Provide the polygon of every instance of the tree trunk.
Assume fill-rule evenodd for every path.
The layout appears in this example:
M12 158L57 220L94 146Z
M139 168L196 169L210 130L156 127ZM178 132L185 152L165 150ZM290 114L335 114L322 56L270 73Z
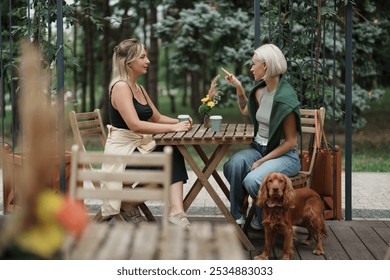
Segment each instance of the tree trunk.
M94 84L95 76L95 61L94 57L93 40L95 31L94 27L89 19L87 21L87 30L86 28L87 34L87 48L86 52L87 56L87 61L89 76L89 107L89 111L93 111L96 107L95 106L95 82ZM90 1L88 1L88 5L90 5Z
M74 64L73 67L73 102L77 102L75 103L74 104L74 109L77 111L75 112L79 111L77 109L78 106L77 101L78 81L78 70L77 72L78 66ZM74 57L77 57L77 47L78 39L77 41L78 35L78 25L76 24L74 25L73 47Z
M159 53L158 48L158 40L155 36L155 31L153 26L157 23L157 10L156 5L153 4L153 1L151 1L150 8L150 16L149 20L150 32L150 46L148 51L148 55L150 62L147 78L148 90L149 95L157 108L158 106L158 89L157 85L158 75L158 57Z
M170 112L174 114L175 112L176 114L175 97L170 91L170 72L169 49L167 48L165 48L165 59L166 63L165 72L166 73L165 80L167 94L169 98L170 102Z
M199 83L199 73L195 71L192 71L191 74L191 109L192 107L194 111L194 115L198 116L199 118L199 113L197 109L199 107L200 103L200 99L201 99L199 94L200 90Z
M109 122L108 103L109 102L108 93L111 74L110 55L108 55L112 53L112 48L109 48L110 44L110 24L108 21L104 21L103 34L103 44L102 48L103 48L102 54L103 66L103 91L102 89L103 94L101 100L99 108L102 108L101 116L104 124ZM105 17L110 16L110 11L109 0L104 0L103 7L103 16Z
M81 101L81 112L86 112L87 110L86 98L87 96L87 83L89 66L88 61L89 56L88 54L88 50L90 50L90 39L89 35L90 31L90 21L87 19L83 19L82 22L83 27L84 31L84 52L82 66L82 70L81 68L82 73L81 82L82 86ZM88 0L84 8L85 8L86 13L89 13L89 5L90 1Z
M188 80L190 79L190 75L185 71L184 72L184 91L182 99L182 106L185 107L187 106L188 87Z
M96 107L95 96L95 65L94 52L91 46L93 44L90 44L91 50L90 48L89 55L89 100L90 102L89 111L93 111ZM92 33L94 32L91 32L91 36L92 38Z

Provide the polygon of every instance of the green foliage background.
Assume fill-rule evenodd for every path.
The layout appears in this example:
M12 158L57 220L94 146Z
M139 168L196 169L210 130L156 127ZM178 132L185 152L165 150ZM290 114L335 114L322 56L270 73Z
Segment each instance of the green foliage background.
M191 114L199 121L197 113L201 99L207 91L211 78L220 73L220 65L236 74L248 92L254 84L249 72L250 62L254 47L254 12L253 1L234 0L228 1L129 0L77 1L72 4L63 4L65 44L65 87L76 94L76 99L68 106L80 111L101 108L104 115L107 98L107 81L110 77L110 64L104 64L105 59L110 58L113 46L124 38L137 37L150 48L152 39L158 39L158 49L150 52L149 56L155 56L158 66L157 77L146 77L140 81L147 89L152 87L152 83L157 84L159 94L153 97L161 111L174 116L182 112ZM345 26L345 0L322 0L320 9L313 0L283 1L261 1L261 42L271 42L280 46L291 64L288 75L299 94L304 106L314 106L324 103L339 125L337 129L342 131L344 118ZM353 123L356 133L370 126L370 121L378 123L377 119L372 119L371 107L377 100L381 105L385 89L390 87L390 74L388 69L390 37L389 5L384 0L362 0L353 2ZM2 89L4 101L7 108L18 99L17 66L20 40L27 36L41 48L44 55L43 63L52 73L51 98L56 101L56 61L57 57L55 20L56 16L56 0L44 1L27 1L31 4L30 15L24 1L12 1L12 11L8 5L10 1L1 1L1 67L5 69L2 79ZM219 88L224 93L220 103L212 112L223 113L226 121L235 121L240 118L236 104L234 88L227 84L221 78ZM322 18L320 55L317 66L307 62L316 58L318 16ZM18 114L10 116L6 109L3 131L10 133L12 129L10 121ZM357 151L386 149L376 144L372 147L368 144L357 147ZM152 13L156 9L158 13L157 22L152 21ZM305 87L299 84L301 78Z

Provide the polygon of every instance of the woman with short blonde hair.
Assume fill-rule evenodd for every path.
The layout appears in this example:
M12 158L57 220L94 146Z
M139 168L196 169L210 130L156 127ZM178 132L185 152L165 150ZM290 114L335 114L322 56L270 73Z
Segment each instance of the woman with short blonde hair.
M279 48L272 44L265 44L255 50L254 53L256 57L256 60L260 62L264 61L268 66L264 76L260 79L267 81L272 77L281 75L285 73L287 69L287 63L285 57Z
M295 91L282 75L286 72L287 66L286 60L280 49L272 44L266 44L256 49L253 54L251 71L257 83L247 97L239 80L232 73L227 73L225 80L236 87L237 97L239 108L243 115L249 115L255 129L255 136L250 148L242 150L233 155L224 166L224 174L230 184L230 211L238 224L244 224L246 213L243 208L244 200L248 193L253 199L258 196L259 188L264 177L271 172L279 172L289 176L295 176L300 169L300 162L297 149L297 135L301 132L299 102ZM256 229L262 229L261 209L256 207L257 218L251 222L251 226Z

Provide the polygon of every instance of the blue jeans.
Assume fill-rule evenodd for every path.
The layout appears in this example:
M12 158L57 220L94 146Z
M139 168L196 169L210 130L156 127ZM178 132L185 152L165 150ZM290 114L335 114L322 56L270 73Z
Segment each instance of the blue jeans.
M230 212L235 219L239 219L242 214L241 211L246 195L249 194L252 198L256 198L263 178L268 174L272 172L279 172L289 176L293 176L297 174L301 167L297 149L293 149L280 157L269 160L265 162L255 169L251 171L252 164L264 156L266 146L261 146L256 143L252 143L251 148L239 151L232 156L224 165L223 173L230 185ZM261 208L256 207L256 214L261 224Z

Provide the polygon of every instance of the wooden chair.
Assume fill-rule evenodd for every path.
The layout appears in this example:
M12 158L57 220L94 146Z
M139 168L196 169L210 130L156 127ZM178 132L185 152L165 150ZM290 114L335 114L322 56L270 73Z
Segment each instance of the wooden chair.
M83 151L86 151L84 140L85 139L93 141L100 139L101 147L103 149L106 142L106 133L103 124L99 109L95 109L93 112L89 112L77 113L74 111L69 112L69 119L73 134L75 143L78 144Z
M69 112L69 119L73 134L75 143L79 146L82 151L87 151L86 145L89 141L95 143L99 143L99 138L101 144L100 149L103 150L107 139L106 132L102 120L99 109L95 109L95 110L91 112L87 112L77 113L74 111ZM141 203L139 206L142 211L146 217L148 221L156 221L155 218L145 203ZM93 219L97 221L102 218L101 212L99 210ZM91 182L95 188L100 188L99 182ZM124 187L131 188L135 184L129 184ZM89 166L91 170L94 167Z
M316 158L317 150L317 146L315 138L321 139L321 131L317 125L316 127L316 122L322 126L324 125L325 115L325 108L321 107L320 109L300 109L301 119L301 129L302 131L298 141L299 150L301 161L301 169L298 174L290 178L292 182L294 188L303 187L311 187L311 179L313 172L314 163ZM243 227L244 232L246 232L249 225L254 216L255 212L255 204L252 202L245 224ZM248 195L247 200L250 199Z
M290 178L294 187L300 186L305 187L311 187L311 179L313 172L314 163L316 158L317 150L317 144L314 140L316 137L321 140L321 131L318 126L316 128L316 122L317 120L319 125L323 126L325 118L325 108L321 107L320 109L300 109L301 119L301 128L302 132L298 143L300 148L301 166L301 171L298 172L298 174Z
M133 202L149 200L159 200L164 202L162 220L163 228L167 228L168 222L169 188L171 182L172 154L172 148L168 146L164 148L164 152L155 152L147 154L143 154L136 152L130 155L126 155L108 154L101 151L95 152L86 152L81 150L79 145L75 144L72 147L70 189L69 194L71 198L78 199L115 199ZM118 190L109 190L98 188L85 189L83 186L83 181L99 182L104 181L128 183L137 181L154 186L157 184L163 186L159 188L145 186L141 188L125 188ZM114 163L122 163L129 167L138 166L141 161L144 167L154 167L155 169L126 169L122 171L114 172L109 172L98 169L92 169L89 167L93 164Z

